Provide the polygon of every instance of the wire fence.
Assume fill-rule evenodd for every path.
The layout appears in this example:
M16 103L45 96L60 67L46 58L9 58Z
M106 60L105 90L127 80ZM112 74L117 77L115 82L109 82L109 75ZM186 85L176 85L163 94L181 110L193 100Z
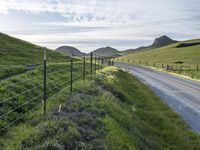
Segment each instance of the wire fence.
M135 65L140 65L152 67L159 69L165 70L165 71L177 73L181 75L191 76L189 77L193 78L197 78L197 80L200 76L200 64L184 63L186 62L179 61L168 63L157 62L137 59L134 59L130 57L128 58L113 58L112 60L115 62L120 62L127 63Z
M44 49L44 57L43 64L38 58L38 63L34 64L23 65L15 67L13 64L9 67L7 64L5 67L1 65L0 71L7 69L11 69L25 68L25 70L21 72L18 72L14 70L15 74L10 74L5 78L1 78L0 83L0 135L4 134L8 131L10 127L26 121L26 116L31 113L38 111L42 111L45 117L48 110L47 105L48 101L47 100L55 96L64 90L68 89L71 94L73 91L74 82L78 80L86 81L86 79L92 80L96 73L101 67L104 63L105 64L111 65L111 61L98 57L92 53L88 56L84 55L84 56L78 58L74 55L65 62L59 63L52 63L49 61L47 61L46 49Z

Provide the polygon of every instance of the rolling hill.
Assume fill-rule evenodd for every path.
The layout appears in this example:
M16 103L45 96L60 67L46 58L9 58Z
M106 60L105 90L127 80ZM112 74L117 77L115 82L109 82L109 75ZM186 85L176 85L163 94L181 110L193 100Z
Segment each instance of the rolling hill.
M29 70L31 70L38 65L43 63L44 47L41 47L25 41L18 39L2 33L0 33L0 69L1 67L0 74L0 79L4 79L11 76L23 73ZM62 54L49 49L47 49L47 63L65 62L69 61L69 57Z
M156 48L158 48L171 44L178 42L164 35L160 37L159 37L154 40L153 44L152 44L148 46L142 46L138 48L134 49L129 49L124 51L123 50L121 54L129 54L135 52L141 51L148 50Z
M60 47L55 50L56 52L60 52L64 54L72 56L70 55L74 54L76 56L82 56L85 54L81 52L81 51L74 47L68 46L62 46Z
M133 53L117 58L118 61L129 63L140 64L151 66L163 70L179 74L195 79L200 79L200 73L198 67L199 69L200 63L200 39L193 39L195 40L190 40L186 41L178 42L159 48L149 49L151 50L140 51ZM169 67L174 69L167 69L166 66L171 66Z
M122 56L122 57L119 58L129 59L128 58L138 61L138 60L145 61L159 63L174 63L178 61L181 61L186 64L200 64L200 44L194 44L194 45L191 43L199 43L200 41L200 39L193 39L195 40L191 40L180 42L179 42L165 46L160 48L156 48L145 51L138 51L138 52ZM180 47L180 45L190 45L188 46L184 46Z
M35 45L31 43L18 39L2 33L0 33L0 65L30 65L35 64L42 63L43 57L43 47ZM47 61L56 62L66 61L67 59L66 60L67 57L62 54L59 53L49 49L47 49Z
M109 47L105 47L99 48L92 52L95 54L95 55L105 57L115 56L119 54L119 51L118 50L108 46Z

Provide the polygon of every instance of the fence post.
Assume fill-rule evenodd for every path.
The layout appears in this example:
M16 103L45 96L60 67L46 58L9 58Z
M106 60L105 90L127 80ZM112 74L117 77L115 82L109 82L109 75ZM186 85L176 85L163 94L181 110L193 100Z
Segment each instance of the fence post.
M46 96L47 98L46 91L46 47L44 47L44 86L43 97L44 95L43 100L44 105L43 108L44 117L46 120Z
M73 86L72 88L73 84L73 58L74 54L72 54L71 61L71 67L70 72L71 70L70 81L70 93L72 93L72 90Z
M100 58L99 57L97 58L98 62L98 70L100 70Z
M92 73L93 69L92 71L93 67L92 64L93 66L92 62L94 61L92 61L93 57L93 53L91 51L90 62L90 76L92 80Z
M181 74L182 70L182 66L181 64L179 73Z
M85 55L84 53L83 64L83 79L85 82Z
M97 58L95 53L94 55L95 67L94 65L95 75L96 75L97 66L96 62Z

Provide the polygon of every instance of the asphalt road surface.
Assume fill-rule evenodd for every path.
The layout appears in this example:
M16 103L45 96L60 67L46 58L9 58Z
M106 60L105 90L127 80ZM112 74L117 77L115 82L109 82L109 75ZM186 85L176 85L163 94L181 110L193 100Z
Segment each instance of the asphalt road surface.
M122 68L126 68L134 75L146 84L151 87L152 90L163 100L171 107L182 116L182 117L189 126L195 131L200 134L200 83L173 75L157 71L149 68L143 67L122 63L115 63L115 65Z

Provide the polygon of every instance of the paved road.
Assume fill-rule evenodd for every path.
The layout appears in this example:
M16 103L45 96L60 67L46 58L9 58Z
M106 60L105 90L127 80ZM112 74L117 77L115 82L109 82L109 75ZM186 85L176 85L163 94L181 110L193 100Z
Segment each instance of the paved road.
M129 71L141 80L146 84L150 86L155 93L171 107L182 116L182 117L191 128L200 134L200 83L187 79L179 77L169 74L157 71L149 68L143 67L122 63L115 63L116 66L129 69Z

